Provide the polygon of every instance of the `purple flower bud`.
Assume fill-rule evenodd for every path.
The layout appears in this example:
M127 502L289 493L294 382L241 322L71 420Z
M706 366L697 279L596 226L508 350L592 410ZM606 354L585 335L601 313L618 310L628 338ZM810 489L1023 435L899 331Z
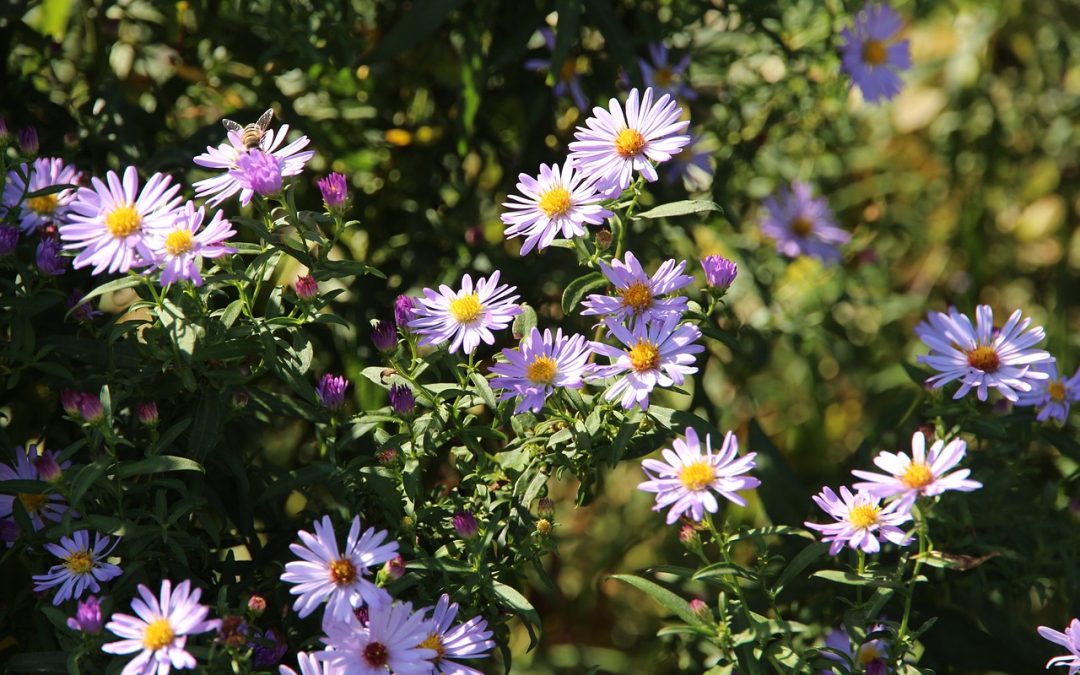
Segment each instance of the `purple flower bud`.
M393 323L386 321L379 321L372 330L371 335L371 339L378 350L386 352L393 350L397 344L397 331Z
M13 519L0 519L0 540L9 548L21 535L21 530Z
M254 641L248 643L248 647L252 649L252 665L258 669L271 668L279 663L288 650L288 645L277 631L269 629L262 633L255 632L253 636Z
M17 246L20 235L20 231L17 227L0 226L0 257L5 257L13 253Z
M708 285L713 288L721 290L725 290L730 287L737 274L737 267L735 263L719 255L712 255L703 259L701 263L705 273Z
M39 149L39 141L37 131L33 126L29 126L20 130L17 137L18 143L22 152L27 155L36 155Z
M297 278L294 284L294 289L298 298L304 301L309 301L315 298L318 293L318 282L310 275L305 275Z
M66 273L67 261L61 254L61 248L60 243L57 239L49 238L43 238L37 247L36 254L36 263L39 270L42 274L49 276L58 276Z
M342 406L344 402L344 395L349 383L347 379L343 376L337 376L327 372L321 379L316 389L316 393L321 404L326 408L332 410L336 410Z
M283 182L282 175L282 161L274 156L256 148L241 154L237 161L237 168L230 170L229 174L233 177L245 188L250 189L263 196L278 194L281 190Z
M71 291L66 301L66 305L69 310L72 310L71 315L77 322L86 323L103 314L102 312L94 309L91 303L81 303L85 295L81 290L76 288Z
M387 576L392 579L398 579L404 575L406 571L406 561L400 554L385 563L384 567L384 571Z
M62 407L69 416L78 417L81 415L80 408L80 403L82 399L83 393L71 389L65 388L60 392L60 399Z
M401 294L395 299L394 314L395 323L403 330L407 330L407 324L415 318L416 300L408 295Z
M62 468L56 460L55 454L51 451L45 450L34 461L34 465L38 473L40 479L50 483L54 483L60 480L62 476Z
M346 178L343 174L335 172L330 174L326 177L317 181L317 184L322 194L324 202L329 210L334 211L342 209L348 199L348 187Z
M103 419L104 415L102 404L98 396L88 393L81 393L79 403L79 415L88 422L93 423L99 422Z
M469 539L475 536L479 529L477 521L471 512L467 511L463 511L455 514L452 518L452 523L455 530L459 537L463 539Z
M415 409L415 398L411 390L406 385L392 385L389 391L389 398L392 409L396 414L404 416L408 415Z
M690 610L702 617L708 617L711 613L707 604L699 598L693 598L689 603Z
M92 635L98 635L103 631L104 623L100 603L96 596L91 595L84 601L80 601L75 616L67 618L67 624L70 629Z
M550 498L544 497L539 500L537 510L538 515L545 517L551 517L554 513L554 503Z
M159 412L155 401L143 402L136 405L136 415L138 420L142 425L150 427L156 426L159 420Z

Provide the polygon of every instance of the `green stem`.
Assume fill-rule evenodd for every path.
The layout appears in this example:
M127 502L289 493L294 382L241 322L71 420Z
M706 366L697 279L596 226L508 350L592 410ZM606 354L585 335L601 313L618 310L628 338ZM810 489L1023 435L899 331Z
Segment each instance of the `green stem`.
M916 508L913 513L917 523L917 530L919 541L919 553L914 565L911 577L908 583L903 614L897 636L897 649L895 665L899 668L903 662L903 658L909 650L906 642L915 588L921 567L927 553L930 541L927 530L925 516Z

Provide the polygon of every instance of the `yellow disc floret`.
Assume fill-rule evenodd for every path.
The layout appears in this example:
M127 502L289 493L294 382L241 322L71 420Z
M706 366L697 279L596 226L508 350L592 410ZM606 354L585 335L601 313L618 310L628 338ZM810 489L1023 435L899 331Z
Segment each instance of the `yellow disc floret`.
M863 62L871 66L879 66L885 63L887 59L887 47L883 42L873 39L865 41L862 51Z
M629 128L621 130L617 135L614 142L617 154L623 158L628 159L639 155L646 144L646 139L638 130Z
M329 568L331 581L340 586L348 585L354 582L357 577L357 571L355 565L348 559L343 558L330 562Z
M934 478L932 471L926 464L913 462L905 471L900 479L903 484L913 489L920 489L933 482Z
M635 281L626 287L619 290L622 305L633 310L637 314L642 313L652 305L654 299L652 291L648 284L640 281Z
M436 652L436 655L432 661L437 662L443 658L445 654L445 648L442 641L441 636L435 633L430 633L417 647L424 649L429 649Z
M705 461L699 461L685 465L680 471L678 477L680 481L688 490L695 491L703 490L715 480L715 473L712 465Z
M799 237L807 237L813 230L813 223L810 219L803 216L799 216L791 221L790 228L793 234Z
M147 627L144 635L143 642L145 648L154 651L162 649L171 644L175 636L174 632L168 619L164 618L160 618L150 623Z
M164 245L166 252L173 256L178 256L190 252L194 247L195 240L190 230L182 229L177 229L170 233L166 238Z
M87 574L91 572L94 566L93 556L89 550L80 550L72 553L65 559L64 566L73 573L78 574Z
M644 338L640 338L629 352L629 359L634 370L639 373L654 370L660 365L660 352L656 345Z
M469 323L476 320L482 313L483 307L476 293L469 293L450 302L449 307L450 313L458 323Z
M981 345L972 350L967 353L967 360L970 366L987 373L992 373L998 370L1000 366L1000 359L993 347L985 345Z
M867 504L860 504L851 509L848 516L848 520L852 526L858 529L865 529L877 524L880 508Z
M1050 382L1047 386L1047 391L1052 401L1061 402L1065 400L1066 396L1066 388L1062 380Z
M58 205L58 199L54 193L49 195L35 197L28 199L26 203L28 209L39 215L47 216L55 212Z
M543 193L538 202L539 207L549 218L554 219L562 216L569 212L572 205L570 192L565 188L561 186L556 186Z
M105 225L111 235L117 238L124 238L137 232L141 229L142 221L141 217L133 205L125 205L116 208L105 217Z
M538 356L529 365L526 370L526 378L535 385L548 385L552 384L557 373L557 364L555 360L546 356Z
M28 514L35 514L42 510L47 501L46 495L35 493L17 493L16 497Z

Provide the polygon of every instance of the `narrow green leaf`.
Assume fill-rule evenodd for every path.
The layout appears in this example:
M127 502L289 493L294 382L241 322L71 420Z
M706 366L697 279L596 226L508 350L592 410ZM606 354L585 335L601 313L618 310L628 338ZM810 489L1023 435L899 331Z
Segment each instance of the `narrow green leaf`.
M606 278L599 272L590 272L572 281L566 286L562 298L562 306L564 314L571 314L587 293L590 291L601 287L608 283Z
M722 211L720 206L710 200L684 200L661 205L642 213L636 215L633 219L652 219L673 217L713 211Z
M610 577L628 584L647 594L654 600L687 623L696 626L702 625L702 620L690 607L688 602L674 593L654 582L637 576L616 574Z
M781 590L797 575L804 571L807 567L819 558L822 557L829 548L829 544L822 542L815 542L803 548L788 564L778 578L775 585L778 593Z
M124 479L139 475L179 471L195 471L201 473L205 473L204 467L196 461L182 457L167 455L162 455L124 464L119 467L118 473L119 477Z

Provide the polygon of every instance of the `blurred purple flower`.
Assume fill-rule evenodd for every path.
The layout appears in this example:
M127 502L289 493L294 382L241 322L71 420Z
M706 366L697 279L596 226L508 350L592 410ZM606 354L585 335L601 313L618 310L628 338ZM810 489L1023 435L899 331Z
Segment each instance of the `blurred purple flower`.
M248 647L252 649L252 665L256 668L270 668L280 663L288 649L288 645L282 637L276 630L271 628L262 633L254 632L252 636L252 641L248 643Z
M0 257L5 257L13 253L17 246L20 235L20 231L17 227L4 226L0 226Z
M347 201L349 196L347 180L343 174L335 172L330 174L326 177L317 181L318 186L322 195L325 204L329 210L334 211L343 207Z
M667 47L661 42L648 44L650 62L642 58L638 61L646 87L653 87L658 94L669 94L673 97L689 100L696 100L697 94L685 81L686 72L691 61L690 55L686 54L675 64L669 63L670 55Z
M61 249L60 242L53 238L43 238L38 244L36 252L36 265L41 273L48 276L58 276L66 273L67 261L61 254Z
M902 18L887 4L870 4L856 16L854 28L844 28L842 36L846 42L841 46L842 56L842 69L852 78L853 84L859 87L865 100L870 103L892 99L899 93L904 84L898 72L911 68L909 40L895 40L896 35L902 27Z
M371 331L371 339L377 349L384 352L393 350L397 344L397 330L393 323L389 321L378 321Z
M400 329L407 330L408 323L413 320L416 316L415 312L417 304L416 300L412 297L401 293L395 300L394 309L394 314L395 322Z
M762 233L776 241L777 250L783 255L793 258L803 255L815 257L826 263L836 263L842 258L838 247L850 241L851 235L837 226L835 219L826 199L814 197L811 185L801 181L795 181L789 186L784 186L763 202L767 212L761 224Z
M475 516L470 511L463 511L455 514L452 518L452 524L457 534L463 539L469 539L475 536L479 529Z
M282 189L284 161L274 155L258 149L253 149L239 155L236 161L236 168L229 170L228 175L236 181L243 190L249 190L265 197L279 193Z
M83 323L88 322L99 316L103 316L103 312L94 309L90 302L83 303L82 301L85 295L79 288L73 289L65 302L67 309L72 310L71 315L77 322Z
M569 93L577 107L582 110L589 110L589 103L583 91L577 67L577 59L572 56L565 59L563 63L559 64L557 72L553 69L552 59L530 59L525 62L525 68L538 72L551 71L555 81L553 92L556 97L563 98ZM555 36L552 29L544 27L540 31L548 50L553 52L555 45Z

